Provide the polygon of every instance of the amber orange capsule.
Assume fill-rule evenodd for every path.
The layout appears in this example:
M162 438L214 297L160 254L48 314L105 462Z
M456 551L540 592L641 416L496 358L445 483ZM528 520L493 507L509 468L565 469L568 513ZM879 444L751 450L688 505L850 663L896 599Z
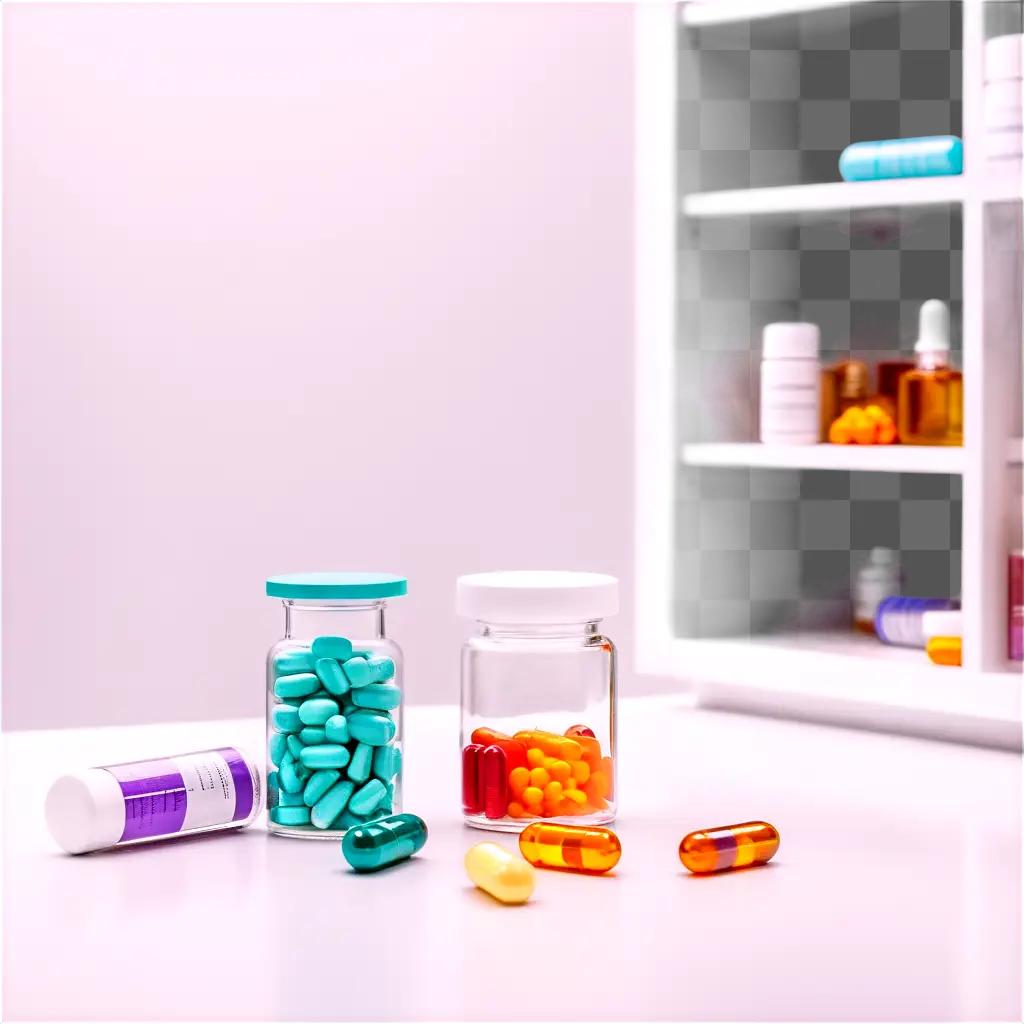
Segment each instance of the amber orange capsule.
M740 824L693 832L684 837L679 846L679 857L684 866L693 873L707 873L765 863L771 859L778 849L780 842L779 832L767 822L748 822Z
M607 829L540 823L535 823L528 826L520 833L519 844L522 855L532 866L565 870L589 874L602 874L614 868L621 856L621 844L616 834Z

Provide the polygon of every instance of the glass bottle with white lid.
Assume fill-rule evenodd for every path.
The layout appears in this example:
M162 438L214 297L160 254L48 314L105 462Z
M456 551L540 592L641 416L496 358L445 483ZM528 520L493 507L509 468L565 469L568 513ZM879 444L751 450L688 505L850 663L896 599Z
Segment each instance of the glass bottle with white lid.
M403 663L401 648L386 635L385 618L387 599L407 594L407 578L390 574L341 572L292 574L270 577L266 583L266 595L281 599L285 613L284 636L270 648L267 656L268 828L272 833L311 838L338 838L348 827L401 811Z
M513 571L466 575L456 581L457 613L476 622L476 631L463 646L461 676L462 803L465 823L488 830L518 831L534 820L580 825L602 825L613 821L616 813L616 648L601 631L601 619L618 612L618 580L606 574L557 571Z

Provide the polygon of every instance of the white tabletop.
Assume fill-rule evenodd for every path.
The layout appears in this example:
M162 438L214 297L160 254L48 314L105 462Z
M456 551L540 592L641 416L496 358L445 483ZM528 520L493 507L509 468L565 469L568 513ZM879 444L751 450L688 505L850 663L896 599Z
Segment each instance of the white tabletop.
M406 808L426 818L431 838L417 857L385 872L361 877L347 870L335 841L314 842L268 837L262 828L71 858L58 852L45 831L41 804L52 777L71 768L231 744L262 748L262 723L254 720L8 734L4 738L4 1020L8 1019L205 1019L870 1020L1021 1019L1020 761L1014 754L810 725L692 710L666 699L624 702L620 720L621 864L612 876L593 878L542 871L530 904L506 908L470 886L461 867L465 849L494 835L466 829L458 818L457 715L452 707L412 708L407 717ZM769 866L702 878L689 876L677 861L677 842L689 830L755 818L771 821L781 831L781 850ZM515 837L499 834L497 841L515 849Z

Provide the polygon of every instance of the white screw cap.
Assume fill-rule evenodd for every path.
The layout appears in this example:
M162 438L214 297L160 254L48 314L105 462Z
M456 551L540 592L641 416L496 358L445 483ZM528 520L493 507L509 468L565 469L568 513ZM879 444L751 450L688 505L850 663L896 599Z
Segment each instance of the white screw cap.
M565 571L521 570L464 575L456 580L456 610L459 615L482 622L544 625L581 623L600 619L617 613L619 608L618 581L614 576L596 573Z

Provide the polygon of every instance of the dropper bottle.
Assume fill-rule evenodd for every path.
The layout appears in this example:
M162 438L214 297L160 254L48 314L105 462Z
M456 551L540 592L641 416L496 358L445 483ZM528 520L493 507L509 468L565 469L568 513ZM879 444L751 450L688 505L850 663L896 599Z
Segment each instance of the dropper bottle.
M898 410L898 427L899 439L903 444L960 446L963 442L963 374L950 366L949 309L941 300L929 299L920 309L918 338L915 344L915 368L900 378Z

